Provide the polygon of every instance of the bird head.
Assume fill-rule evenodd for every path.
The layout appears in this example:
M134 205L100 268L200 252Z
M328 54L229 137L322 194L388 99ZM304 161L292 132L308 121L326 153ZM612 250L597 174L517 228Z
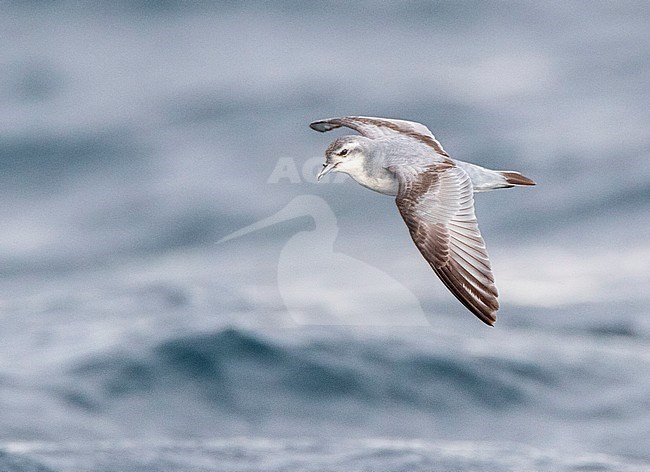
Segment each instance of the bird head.
M360 136L344 136L338 138L329 145L325 153L325 162L322 169L316 178L319 180L331 171L349 173L362 165L365 160L367 152L366 145L367 138Z

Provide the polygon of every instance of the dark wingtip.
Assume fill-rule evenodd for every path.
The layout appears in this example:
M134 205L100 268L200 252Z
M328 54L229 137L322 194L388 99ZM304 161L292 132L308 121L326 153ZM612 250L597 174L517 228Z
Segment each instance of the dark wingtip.
M481 321L489 327L493 328L497 320L496 315L496 310L494 311L488 312L480 310L472 309L468 307L473 314Z
M315 121L311 123L310 123L309 127L314 130L321 132L325 132L330 130L338 126L333 125L326 120L318 120L320 121Z

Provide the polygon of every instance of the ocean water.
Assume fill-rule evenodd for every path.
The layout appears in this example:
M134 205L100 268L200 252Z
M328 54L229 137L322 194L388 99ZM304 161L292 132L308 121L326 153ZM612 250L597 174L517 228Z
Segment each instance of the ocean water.
M641 471L650 469L650 90L650 7L644 2L500 2L492 5L457 2L182 2L178 1L34 2L0 3L0 275L0 471L513 471L560 470ZM313 120L347 114L394 117L425 122L453 157L494 168L522 171L539 185L476 195L476 211L491 257L502 305L495 329L482 325L445 290L412 244L391 198L372 193L341 176L315 181L324 150L334 136L315 133L306 126Z

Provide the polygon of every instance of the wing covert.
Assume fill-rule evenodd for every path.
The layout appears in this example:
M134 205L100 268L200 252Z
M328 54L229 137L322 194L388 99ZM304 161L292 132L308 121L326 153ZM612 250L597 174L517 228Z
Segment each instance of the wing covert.
M312 122L309 126L313 129L320 132L325 132L342 127L347 127L370 139L374 139L397 134L405 135L417 140L433 148L435 152L445 157L449 157L441 145L427 127L420 123L410 121L394 119L357 116L347 116L344 117L325 119Z

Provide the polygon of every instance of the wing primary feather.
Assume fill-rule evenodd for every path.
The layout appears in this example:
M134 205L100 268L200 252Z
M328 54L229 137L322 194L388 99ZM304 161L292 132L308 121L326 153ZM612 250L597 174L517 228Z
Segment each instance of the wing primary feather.
M400 188L396 202L413 240L421 253L444 284L464 306L486 324L492 326L496 320L495 314L499 307L498 295L484 242L478 229L473 204L473 189L468 175L463 169L445 162L418 174L397 174L400 179Z
M408 136L429 146L438 154L448 158L449 156L427 127L419 123L409 121L393 119L358 116L346 116L344 117L325 119L312 122L309 126L313 129L320 132L326 132L343 126L352 129L360 134L369 138L374 138L394 134L400 134Z
M436 273L443 283L456 298L471 312L487 325L493 326L496 321L496 317L493 313L497 310L492 310L476 305L476 301L474 299L467 297L451 279L452 275L450 271L440 270L435 270Z

